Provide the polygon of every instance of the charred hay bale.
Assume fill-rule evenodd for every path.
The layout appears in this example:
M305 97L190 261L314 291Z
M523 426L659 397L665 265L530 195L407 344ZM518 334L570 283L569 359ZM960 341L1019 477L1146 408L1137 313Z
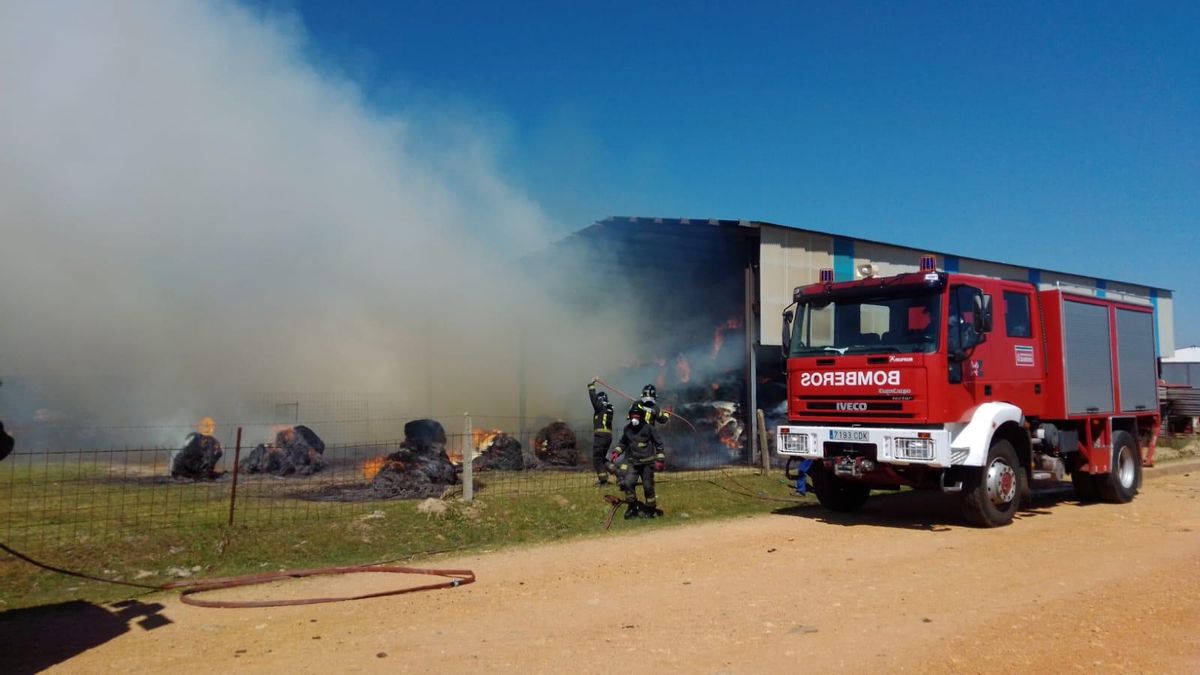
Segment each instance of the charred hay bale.
M215 469L218 462L223 455L223 450L220 443L215 437L193 432L187 436L184 446L173 455L171 463L170 473L173 478L180 478L196 480L212 480L219 475Z
M273 444L258 444L239 465L239 470L249 473L261 473L282 476L300 475L305 476L310 475L324 468L323 452L325 448L324 442L309 428L302 425L278 430Z
M522 470L536 467L537 463L525 457L521 444L518 440L504 433L498 433L473 461L473 467L478 470Z
M438 421L430 419L418 419L407 422L404 427L405 444L438 444L444 447L447 441L445 429Z
M418 419L405 423L405 439L399 451L388 456L389 461L407 463L428 477L435 484L445 486L454 484L457 480L457 472L446 451L446 435L444 427L437 421L430 419Z
M289 475L293 474L308 475L320 470L325 466L323 455L325 444L310 428L302 425L283 429L276 434L275 445L281 452L282 475Z
M539 461L554 466L560 466L573 467L578 465L579 459L576 444L576 436L569 426L563 422L557 420L538 431L534 439L534 451Z
M252 474L257 473L266 473L280 475L282 470L279 452L274 447L259 443L248 455L241 460L239 467L240 472Z
M439 452L430 452L430 446L426 446L418 452L408 448L404 448L387 456L386 460L371 482L371 490L378 498L422 499L433 497L441 497L448 487L457 483L457 471L443 450Z

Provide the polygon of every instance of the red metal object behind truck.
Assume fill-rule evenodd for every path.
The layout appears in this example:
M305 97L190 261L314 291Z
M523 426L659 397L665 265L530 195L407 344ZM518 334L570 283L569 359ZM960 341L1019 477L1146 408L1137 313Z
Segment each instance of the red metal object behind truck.
M1081 501L1130 502L1140 487L1142 465L1151 466L1159 424L1154 323L1152 308L1054 289L1041 290L1029 283L937 271L927 256L920 272L834 283L831 270L822 270L822 282L794 290L795 312L785 311L784 346L787 355L788 421L777 429L777 449L785 457L812 461L808 472L821 505L837 511L855 511L865 503L872 489L897 489L902 486L958 493L966 519L983 527L1009 524L1034 480L1071 480Z

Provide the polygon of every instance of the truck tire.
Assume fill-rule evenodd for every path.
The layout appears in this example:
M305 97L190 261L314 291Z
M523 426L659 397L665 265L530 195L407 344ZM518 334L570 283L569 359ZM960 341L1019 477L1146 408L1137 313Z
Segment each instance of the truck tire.
M826 508L838 512L853 512L861 509L867 500L870 492L870 487L863 484L838 478L825 468L811 473L814 491L820 504Z
M1112 449L1112 459L1109 473L1093 475L1100 496L1104 501L1114 503L1129 503L1137 493L1142 480L1141 454L1138 446L1132 435L1124 431L1118 431L1113 434Z
M1026 471L1020 464L1015 450L1009 440L999 439L994 441L989 451L985 465L966 473L962 497L963 515L970 523L982 527L997 527L1010 524L1020 505L1021 495L1026 492Z

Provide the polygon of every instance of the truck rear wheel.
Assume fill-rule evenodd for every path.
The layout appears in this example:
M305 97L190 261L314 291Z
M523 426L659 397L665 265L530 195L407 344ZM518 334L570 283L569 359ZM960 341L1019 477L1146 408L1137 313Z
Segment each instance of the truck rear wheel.
M840 512L853 512L862 508L871 492L869 486L859 483L841 479L825 468L811 473L814 491L820 504L830 510Z
M1020 497L1026 490L1027 479L1025 469L1020 465L1015 450L1009 441L1001 439L994 441L988 453L987 461L984 466L969 472L965 475L962 506L964 517L973 524L982 527L996 527L1010 524L1019 507Z
M1141 455L1140 450L1132 435L1124 431L1118 431L1113 434L1112 449L1112 459L1109 473L1093 476L1100 496L1105 501L1115 503L1129 503L1137 493L1141 483Z

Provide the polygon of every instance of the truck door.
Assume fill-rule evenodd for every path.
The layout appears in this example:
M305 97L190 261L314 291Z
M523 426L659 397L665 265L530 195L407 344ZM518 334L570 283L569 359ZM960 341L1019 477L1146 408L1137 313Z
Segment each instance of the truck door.
M1036 337L1041 335L1040 317L1033 288L1019 284L1004 284L997 299L996 314L999 321L990 337L992 358L994 362L995 398L1012 403L1025 411L1041 411L1044 359L1042 342Z
M983 293L979 288L965 284L952 286L950 290L947 330L947 353L949 364L949 383L954 384L972 384L987 378L990 352L985 335L978 330L975 314L976 308L980 306Z

